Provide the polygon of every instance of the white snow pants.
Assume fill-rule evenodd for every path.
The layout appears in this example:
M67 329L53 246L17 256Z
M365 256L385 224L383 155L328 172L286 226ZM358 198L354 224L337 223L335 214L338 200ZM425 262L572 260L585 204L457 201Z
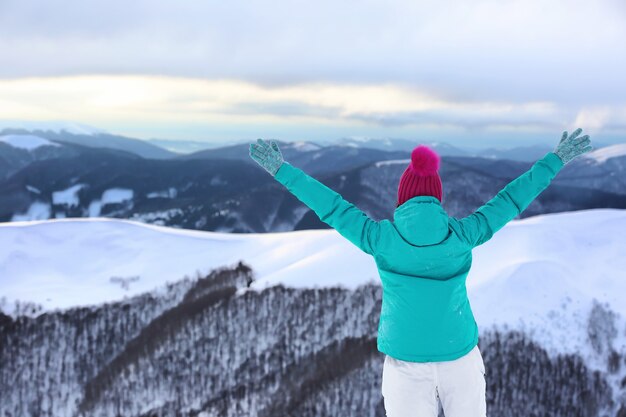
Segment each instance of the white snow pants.
M486 392L485 369L481 353L477 346L463 356L453 361L429 362L412 362L404 361L385 355L381 388L387 417L437 417L439 409L438 398L446 417L486 417Z

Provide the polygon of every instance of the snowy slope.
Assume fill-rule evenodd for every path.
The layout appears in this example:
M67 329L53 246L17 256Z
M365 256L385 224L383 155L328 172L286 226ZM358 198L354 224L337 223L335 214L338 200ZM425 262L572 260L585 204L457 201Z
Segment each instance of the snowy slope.
M16 134L12 134L10 135L6 135L0 136L0 141L9 145L15 148L23 149L28 151L32 151L38 148L45 146L60 146L60 145L47 139L39 137L34 135Z
M621 143L623 144L618 144L604 147L597 149L583 155L581 156L584 158L594 160L599 163L603 163L612 158L626 156L626 143Z
M3 309L10 312L14 300L33 301L48 309L100 303L151 290L170 282L224 265L232 265L243 259L257 274L252 290L280 283L296 287L308 287L337 285L352 288L367 282L379 282L374 259L361 252L333 230L318 230L263 234L233 234L182 230L111 219L68 219L48 221L0 224L0 298L5 297ZM626 210L599 209L537 216L509 223L488 242L474 250L474 265L468 277L468 293L479 326L483 328L495 326L523 329L546 348L561 352L584 352L590 349L586 332L589 313L595 299L619 314L619 337L615 341L617 350L625 350L624 327L626 288Z
M194 276L198 272L205 273L216 267L244 260L258 272L259 283L274 283L281 280L290 284L309 285L333 285L343 281L351 286L357 285L367 275L373 280L377 277L373 260L342 240L334 231L322 230L267 234L235 234L193 231L154 226L124 220L102 219L64 219L38 222L17 222L0 224L0 288L8 303L16 299L36 302L47 308L66 308L72 306L100 303L151 290L167 282L179 280L185 275ZM128 292L110 282L110 277L128 277L139 276L140 280L130 285ZM340 261L343 256L361 265L356 268Z
M491 241L475 249L473 266L468 277L468 292L475 316L480 327L512 328L522 330L550 352L581 354L592 367L605 368L604 358L594 354L589 343L588 323L594 299L620 315L616 321L618 334L613 347L623 353L626 349L626 256L626 238L626 211L601 209L537 216L510 223L497 233Z

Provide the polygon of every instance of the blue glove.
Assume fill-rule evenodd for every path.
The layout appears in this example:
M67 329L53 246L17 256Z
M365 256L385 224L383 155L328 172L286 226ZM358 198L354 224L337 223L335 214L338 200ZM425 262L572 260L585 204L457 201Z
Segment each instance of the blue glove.
M249 153L251 158L254 160L273 176L274 176L284 161L282 154L279 149L275 141L264 141L261 139L257 139L257 143L251 143Z
M583 130L578 127L568 138L567 131L563 132L562 137L554 152L563 162L565 164L581 154L591 151L593 148L590 144L590 140L588 135L577 137Z

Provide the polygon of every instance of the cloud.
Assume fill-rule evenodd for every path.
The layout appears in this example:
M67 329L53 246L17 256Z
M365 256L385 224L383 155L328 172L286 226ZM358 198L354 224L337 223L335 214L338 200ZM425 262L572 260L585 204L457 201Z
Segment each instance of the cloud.
M510 129L521 128L529 128L547 130L557 128L561 125L558 118L554 117L555 112L550 111L542 114L522 110L523 106L515 106L510 110L500 111L496 110L492 112L483 110L475 111L468 110L462 111L452 108L432 111L367 114L354 114L352 118L370 123L386 126L410 126L431 125L452 126L474 131L479 131L497 127L500 128L505 126ZM510 107L503 103L502 108Z
M519 102L551 101L566 104L610 105L623 104L626 91L623 75L626 71L626 23L623 3L616 0L558 0L547 2L540 0L473 1L447 0L438 2L349 0L340 2L327 0L307 1L234 0L226 2L191 0L168 1L136 0L131 2L118 0L84 2L79 0L35 1L4 0L0 5L0 78L96 74L142 74L214 79L237 79L267 86L297 85L311 82L373 84L402 83L449 100L477 100Z
M577 112L574 124L578 126L586 126L593 129L609 132L619 132L623 134L626 133L626 106L593 106L582 108Z
M494 0L421 2L412 0L376 1L235 0L224 2L197 0L152 0L34 1L0 0L0 114L2 118L44 120L71 119L142 136L166 136L185 130L197 138L207 134L255 134L262 127L282 135L318 128L321 135L408 135L436 129L458 132L544 132L571 128L571 123L618 135L626 132L626 47L626 6L622 0L554 0Z
M337 107L313 105L292 100L290 101L264 102L253 102L245 101L228 105L219 111L220 114L226 114L243 116L256 115L269 115L286 118L302 116L326 119L336 119L340 114L341 108Z
M599 130L607 126L618 127L626 124L626 107L563 106L552 102L518 102L474 100L454 100L422 91L404 84L357 84L307 83L283 86L267 86L239 80L212 80L156 76L70 76L11 80L0 80L0 114L6 119L52 120L67 119L69 114L75 120L100 126L129 123L184 125L189 124L213 124L237 126L270 125L274 124L337 125L367 128L445 127L470 131L485 131L493 129L557 131L571 123Z

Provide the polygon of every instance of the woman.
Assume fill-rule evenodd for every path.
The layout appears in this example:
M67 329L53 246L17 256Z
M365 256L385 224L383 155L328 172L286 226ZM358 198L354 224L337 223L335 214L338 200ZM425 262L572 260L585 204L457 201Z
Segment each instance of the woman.
M568 136L566 131L553 152L549 152L526 172L511 182L487 203L465 218L459 219L448 216L442 207L442 186L438 171L441 158L427 146L418 146L411 152L411 160L399 181L397 205L392 220L375 221L332 190L284 160L276 143L260 140L250 145L250 156L299 199L316 213L318 217L366 253L374 256L382 283L383 295L378 330L377 349L385 355L381 388L387 417L437 417L439 400L447 417L471 417L486 416L485 367L478 346L478 330L467 296L465 282L472 260L472 249L486 242L508 222L521 213L550 183L563 166L574 158L592 149L588 135L579 136L582 130L578 129Z

